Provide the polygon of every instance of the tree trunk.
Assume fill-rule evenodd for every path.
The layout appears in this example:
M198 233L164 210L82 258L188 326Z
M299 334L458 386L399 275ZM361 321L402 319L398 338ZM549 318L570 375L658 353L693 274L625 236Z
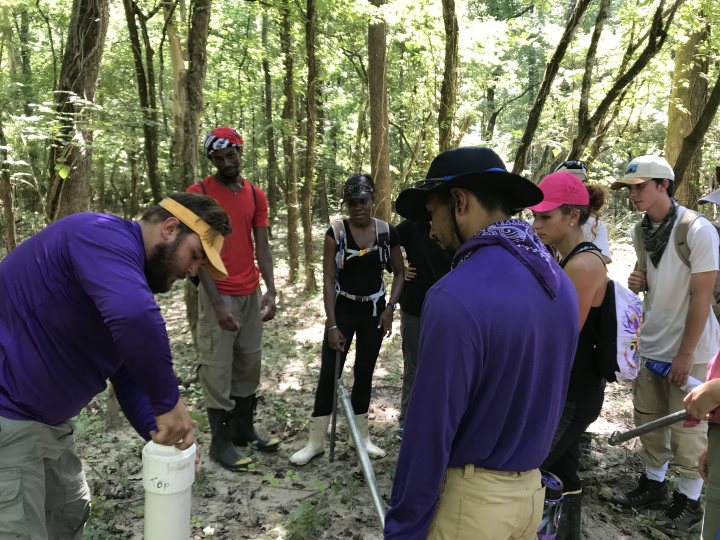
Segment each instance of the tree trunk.
M455 9L455 0L442 0L443 10L443 17L445 32L445 49L444 72L441 90L438 118L439 150L443 152L451 148L453 139L453 125L455 118L458 81L458 51L459 33L458 22Z
M316 194L318 201L318 205L319 217L322 223L329 223L330 218L328 201L326 177L327 177L327 161L321 152L320 163L318 169L318 176ZM325 131L324 126L324 111L322 97L322 93L318 91L317 129L318 147L323 148L323 143Z
M594 69L598 44L608 15L610 0L601 0L590 44L586 55L584 71L581 87L580 99L578 110L578 125L583 125L587 123L589 116L589 101L592 82L592 74ZM568 159L580 159L579 155L572 153L568 156Z
M550 92L554 80L569 45L587 7L592 0L578 0L572 13L566 24L563 34L549 63L547 64L543 78L532 108L529 114L528 122L515 157L513 172L519 175L524 170L535 133L539 124L543 109Z
M312 224L312 215L311 211L313 186L317 113L317 62L315 48L315 37L316 13L315 0L307 0L305 28L307 59L307 71L306 111L307 119L305 169L304 182L302 190L301 215L304 232L305 280L305 288L307 293L311 294L317 292L317 285L314 273L313 237Z
M284 86L284 96L285 100L282 115L284 121L283 132L283 144L285 156L285 175L287 190L288 248L289 264L289 275L287 280L291 283L295 283L298 277L299 261L299 243L297 227L297 216L298 210L297 187L296 152L295 144L296 128L295 93L294 88L294 63L292 54L293 48L291 35L290 8L289 0L285 0L281 8L281 46L284 58L285 69Z
M667 18L663 21L664 0L660 1L655 13L647 37L647 44L633 64L617 78L614 84L605 95L593 115L578 125L578 133L572 144L570 155L575 156L580 156L589 143L601 121L605 118L612 104L622 93L625 89L646 66L650 61L661 49L665 41L671 23L678 8L686 0L676 0L668 11Z
M375 184L375 215L381 219L389 222L391 214L391 189L389 151L389 138L388 134L389 124L388 112L386 43L387 31L385 21L379 17L370 21L368 28L368 90L370 109L371 154L371 171ZM386 0L371 0L372 5L378 7L384 4Z
M271 225L278 213L278 188L277 184L278 168L278 162L276 152L275 132L273 124L273 99L269 60L270 54L268 43L268 34L269 18L266 10L263 15L262 22L262 32L263 56L262 65L264 76L264 111L267 136L266 135L267 151L268 155L267 160L267 175L268 197Z
M123 0L124 7L133 57L140 105L143 119L143 133L145 154L148 176L154 201L156 204L162 199L161 186L158 170L158 122L153 61L154 52L150 45L145 22L145 16L140 12L136 3L132 0ZM138 33L137 21L139 21L142 29L144 45L144 56ZM145 62L142 60L145 55Z
M353 173L359 173L363 168L363 141L365 140L367 132L367 116L369 105L369 100L366 99L358 113L356 134L355 135L354 148L352 164L352 169Z
M684 137L691 132L703 111L707 99L709 62L706 54L699 54L699 50L709 37L710 29L706 27L698 30L691 34L686 42L679 46L675 52L675 62L672 87L668 108L668 117L664 156L671 165L675 164L681 150ZM698 180L702 154L701 144L691 157L682 182L676 182L673 196L685 206L694 207L701 194Z
M198 158L198 142L200 126L200 121L203 111L203 86L206 74L207 60L207 45L211 8L211 0L195 0L192 5L191 24L188 36L188 49L189 65L186 77L186 98L184 132L182 139L183 148L182 155L183 172L181 177L185 187L197 181Z
M17 242L15 222L15 199L14 190L11 182L10 167L8 161L8 146L2 125L0 125L0 203L3 208L3 217L5 225L5 241L6 253L10 252L17 246Z
M94 99L109 17L108 0L74 0L71 21L60 75L59 90L56 100L56 111L60 118L60 128L49 154L49 169L51 181L48 208L48 218L52 220L74 213L88 210L90 201L90 176L92 132L84 130L80 121L86 106L73 101L76 96L91 104Z
M170 151L170 168L173 188L179 191L184 190L182 159L184 144L184 134L185 112L184 107L187 102L185 58L178 29L175 23L175 11L173 2L166 0L163 4L166 21L166 30L168 38L173 86L173 97L172 102L174 126L172 143Z
M712 91L702 111L698 116L697 122L692 130L684 139L674 166L675 178L676 185L681 185L691 165L694 156L701 144L714 118L720 104L720 73L716 80Z
M130 166L130 191L129 214L128 216L130 219L135 218L139 211L138 190L140 182L138 171L138 162L137 153L133 150L128 151L128 159Z

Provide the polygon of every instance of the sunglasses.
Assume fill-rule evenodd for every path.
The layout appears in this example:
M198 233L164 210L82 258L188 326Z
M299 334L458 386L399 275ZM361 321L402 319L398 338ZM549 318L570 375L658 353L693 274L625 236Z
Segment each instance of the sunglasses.
M569 169L581 169L587 171L588 167L586 162L579 160L570 160L562 163L556 170Z

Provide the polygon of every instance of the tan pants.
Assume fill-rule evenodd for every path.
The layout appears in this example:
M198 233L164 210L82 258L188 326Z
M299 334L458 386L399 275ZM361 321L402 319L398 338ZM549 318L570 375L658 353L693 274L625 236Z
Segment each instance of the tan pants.
M697 427L686 428L680 423L665 429L659 429L640 436L642 447L640 454L646 465L655 468L661 468L672 458L680 476L694 480L699 478L698 459L707 443L707 422L702 422ZM683 401L686 394L676 385L651 373L643 365L634 384L634 419L637 427L662 417L684 409ZM700 364L692 367L691 375L701 381L705 381L707 365Z
M0 540L18 539L39 540L80 540L90 511L90 494L81 463L75 452L72 424L66 423L56 426L49 426L38 422L13 420L0 416Z
M706 486L705 506L705 510L702 536L703 540L716 540L720 539L720 424L711 424L708 429L708 468L709 474Z
M230 396L246 397L255 393L259 385L261 368L262 324L260 317L260 289L248 296L221 296L228 305L241 326L237 332L224 331L219 325L206 291L201 285L198 296L198 320L199 380L204 391L206 408L233 410L235 401Z
M437 509L429 530L428 540L501 540L512 539L535 540L542 516L545 490L541 485L541 475L538 469L525 472L510 472L492 471L468 465L464 468L448 468Z

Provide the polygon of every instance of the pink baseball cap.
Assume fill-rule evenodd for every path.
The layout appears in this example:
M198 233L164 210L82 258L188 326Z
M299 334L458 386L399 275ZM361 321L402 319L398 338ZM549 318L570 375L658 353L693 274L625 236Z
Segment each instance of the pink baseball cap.
M575 175L566 171L560 171L548 175L540 182L539 187L543 194L543 201L537 205L529 207L528 209L535 212L545 212L550 211L564 204L583 206L589 206L589 194L583 182Z

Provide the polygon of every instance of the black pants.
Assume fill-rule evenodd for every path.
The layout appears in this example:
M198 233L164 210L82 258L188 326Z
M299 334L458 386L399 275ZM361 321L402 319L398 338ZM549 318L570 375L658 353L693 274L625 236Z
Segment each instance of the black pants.
M354 382L351 393L351 401L355 415L365 414L369 408L373 374L383 337L382 330L377 328L379 316L373 316L373 302L355 302L339 295L335 307L336 325L345 338L345 348L341 356L341 372L352 341L355 336L355 347ZM326 331L322 347L321 367L312 417L331 415L332 410L336 351L330 348ZM383 312L385 303L384 299L379 299L377 307L378 315Z
M567 401L553 439L550 453L540 468L557 475L563 483L564 492L572 492L582 489L582 483L578 475L580 450L580 438L586 430L599 416L604 398L604 382L602 382L601 387L591 392L581 400Z

